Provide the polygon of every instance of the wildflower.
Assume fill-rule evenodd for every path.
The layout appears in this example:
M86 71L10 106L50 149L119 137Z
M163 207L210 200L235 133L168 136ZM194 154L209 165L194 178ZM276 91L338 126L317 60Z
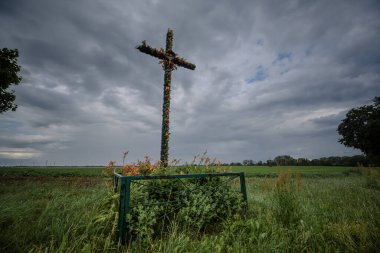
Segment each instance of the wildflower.
M140 173L137 167L133 164L129 165L125 165L122 170L123 174L123 175L128 176L130 176L139 175Z
M114 172L113 167L115 164L115 162L113 161L109 161L109 162L103 173L105 175L110 175Z
M179 164L180 160L175 158L171 161L172 166L175 166Z

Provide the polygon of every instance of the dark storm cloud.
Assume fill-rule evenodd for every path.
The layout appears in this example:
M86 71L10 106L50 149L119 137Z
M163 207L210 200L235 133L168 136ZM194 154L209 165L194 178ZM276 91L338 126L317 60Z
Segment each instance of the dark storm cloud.
M164 1L78 1L74 3L47 0L29 1L0 1L0 28L3 32L0 37L3 46L20 49L20 60L24 82L16 90L19 107L17 113L2 115L0 146L2 157L27 158L38 156L64 162L69 160L81 164L103 163L110 159L119 159L119 154L126 148L130 150L131 160L140 158L146 153L158 158L161 123L163 71L157 60L136 50L136 46L144 40L154 48L165 47L165 34L168 27L174 28L174 51L198 66L194 72L181 68L173 72L171 112L171 156L189 160L195 154L208 150L210 154L224 161L248 159L263 160L282 154L314 158L325 155L342 155L355 153L337 143L336 127L349 109L369 102L375 96L380 94L380 71L378 42L380 38L379 5L377 1L247 1Z

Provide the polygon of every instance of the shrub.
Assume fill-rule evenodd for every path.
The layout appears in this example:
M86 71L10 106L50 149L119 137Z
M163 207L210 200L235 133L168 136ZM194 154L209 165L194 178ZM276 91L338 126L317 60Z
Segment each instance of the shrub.
M155 232L160 232L165 231L168 224L175 221L182 229L199 231L214 228L217 223L241 211L241 197L239 192L238 192L219 178L211 178L206 180L196 179L191 179L182 181L165 179L159 180L151 180L144 182L144 185L140 184L132 184L131 202L133 205L127 220L127 233L133 237L146 240L152 238Z
M131 208L127 217L127 233L129 239L136 239L144 243L148 243L154 237L155 233L160 233L166 230L170 223L175 222L181 229L185 230L198 231L215 230L217 224L231 216L238 213L242 210L242 198L238 188L230 184L228 178L212 177L206 178L178 179L161 179L141 181L134 181L131 185ZM137 165L125 165L120 171L125 175L148 174L158 174L162 175L196 173L216 173L221 170L220 166L215 166L215 162L203 155L198 164L193 163L189 165L178 167L159 168L157 162L154 166L146 155L144 162L138 162ZM110 163L106 170L107 173L114 170L114 164ZM173 161L177 163L178 159Z

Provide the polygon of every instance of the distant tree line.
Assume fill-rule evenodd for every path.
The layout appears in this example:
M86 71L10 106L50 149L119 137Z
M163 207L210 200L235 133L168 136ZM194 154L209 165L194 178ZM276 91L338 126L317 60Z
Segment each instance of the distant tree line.
M368 166L370 163L367 157L363 155L347 156L342 157L338 156L322 157L318 159L294 158L288 155L280 155L273 159L269 159L265 161L254 161L248 159L241 162L232 162L228 164L223 165L236 166L357 166L359 165Z

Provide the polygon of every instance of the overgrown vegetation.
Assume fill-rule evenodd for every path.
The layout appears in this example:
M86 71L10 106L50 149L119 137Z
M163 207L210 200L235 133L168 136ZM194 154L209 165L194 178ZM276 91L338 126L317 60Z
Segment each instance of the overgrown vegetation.
M274 217L278 223L288 228L296 225L300 219L302 210L301 204L299 199L300 181L300 177L298 176L296 177L297 181L297 185L291 177L290 171L279 174L276 183L273 193L272 210Z
M106 169L105 174L109 174L116 171L128 176L157 174L162 176L162 179L138 181L134 181L131 185L130 203L132 207L127 216L127 233L129 241L136 240L146 244L157 237L156 235L165 232L168 226L174 222L179 230L184 231L191 231L197 234L206 231L210 231L217 232L217 227L223 221L235 215L239 215L242 210L242 196L238 188L231 184L232 178L224 178L216 177L181 179L179 178L169 179L165 179L165 175L177 174L200 173L220 173L222 169L215 159L211 159L204 154L201 156L195 157L193 163L189 165L169 168L160 166L159 162L153 164L147 155L143 161L138 161L137 164L131 164L125 165L121 168L114 168L114 162L110 161ZM179 161L174 159L171 164L176 165Z
M259 252L288 251L299 252L303 251L320 252L376 252L380 247L380 201L378 185L380 181L378 169L359 168L357 173L331 177L308 177L292 174L285 170L276 177L251 177L247 179L248 203L248 213L246 219L238 215L233 215L223 219L218 228L198 229L198 225L190 225L186 230L178 219L171 219L168 231L144 240L135 240L129 245L119 245L116 239L116 230L118 197L110 189L111 179L105 178L88 183L86 178L70 177L65 183L49 178L45 180L31 178L27 180L8 180L3 176L0 182L0 252L179 252ZM149 213L142 219L151 220ZM146 209L141 213L147 213Z

